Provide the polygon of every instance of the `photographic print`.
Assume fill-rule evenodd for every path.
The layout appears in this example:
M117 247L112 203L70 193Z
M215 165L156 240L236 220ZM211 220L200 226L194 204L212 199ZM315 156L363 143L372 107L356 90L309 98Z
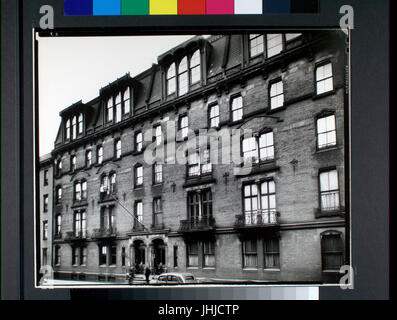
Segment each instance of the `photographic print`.
M36 215L37 227L37 267L40 271L39 286L111 286L222 285L339 284L341 266L350 265L349 196L349 79L346 71L349 66L347 35L340 29L318 30L257 30L253 32L200 35L154 35L73 37L52 37L36 35L38 42L38 93L36 142L39 148Z

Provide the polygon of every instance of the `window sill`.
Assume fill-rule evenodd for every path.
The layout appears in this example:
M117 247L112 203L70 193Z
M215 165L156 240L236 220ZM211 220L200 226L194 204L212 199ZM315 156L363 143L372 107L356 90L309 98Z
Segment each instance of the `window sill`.
M279 272L282 270L275 268L264 268L263 271L266 272Z
M315 93L314 94L312 98L312 100L316 100L319 99L335 94L335 89L319 94Z
M283 105L283 106L275 108L272 109L271 107L267 108L267 114L270 115L281 111L285 111L287 109L286 105Z
M134 191L137 191L145 189L144 188L144 186L142 185L136 185L138 186L134 186Z
M344 207L340 207L340 208L332 210L323 210L319 208L314 209L315 217L317 218L336 217L344 217L345 212L345 208Z
M200 268L198 267L187 267L188 270L197 270Z
M228 122L228 126L233 126L241 124L243 124L244 120L245 119L242 119L233 121L231 120Z
M203 270L216 270L216 267L203 267Z
M247 267L242 269L244 270L242 271L258 271L258 268L252 267L249 268Z
M315 154L319 154L324 153L328 151L334 151L339 149L338 146L339 145L331 145L333 146L329 146L321 148L317 148Z

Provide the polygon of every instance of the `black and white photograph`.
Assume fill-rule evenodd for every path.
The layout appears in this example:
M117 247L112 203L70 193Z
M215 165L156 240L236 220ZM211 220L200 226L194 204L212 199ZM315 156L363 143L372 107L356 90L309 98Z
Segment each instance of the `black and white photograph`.
M298 30L259 30L220 34L76 36L50 36L37 33L37 95L35 140L38 145L36 181L36 266L40 276L37 280L38 287L176 286L273 285L297 284L308 285L340 285L341 268L351 265L349 153L350 125L348 35L341 29L302 29Z

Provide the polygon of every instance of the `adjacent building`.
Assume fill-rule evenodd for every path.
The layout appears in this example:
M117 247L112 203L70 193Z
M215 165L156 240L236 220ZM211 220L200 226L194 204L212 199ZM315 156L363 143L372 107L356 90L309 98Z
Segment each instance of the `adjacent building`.
M48 185L41 187L42 211L53 199L54 207L51 227L43 211L43 229L53 237L53 266L56 278L81 280L122 281L131 266L141 273L143 265L151 267L153 274L165 271L191 272L210 281L237 280L259 280L267 282L335 282L340 266L348 262L346 223L348 192L345 169L347 164L346 131L347 99L345 76L347 61L345 51L345 34L341 31L314 31L301 33L236 34L205 37L197 36L162 54L151 68L132 78L129 73L100 90L98 97L87 103L78 102L60 112L61 123L52 154L54 169L54 185L49 171ZM207 130L211 132L203 143L194 140L192 152L191 137ZM156 158L148 156L154 150L164 150L164 156ZM216 136L218 156L213 156L214 150L212 136ZM226 133L244 133L229 141ZM231 155L232 161L218 160L222 155ZM177 154L186 156L186 163L179 163ZM43 234L42 251L46 249Z
M40 243L40 251L38 254L40 258L40 268L52 265L52 233L53 187L53 162L51 154L48 154L40 157L39 172L39 199L38 203L39 217L38 221L39 225L37 230L40 230L38 237L38 243Z

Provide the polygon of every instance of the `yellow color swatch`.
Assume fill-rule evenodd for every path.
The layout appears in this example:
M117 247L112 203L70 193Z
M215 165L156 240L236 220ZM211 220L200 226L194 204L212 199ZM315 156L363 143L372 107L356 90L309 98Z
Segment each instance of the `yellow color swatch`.
M178 0L150 0L150 15L177 15L178 13Z

